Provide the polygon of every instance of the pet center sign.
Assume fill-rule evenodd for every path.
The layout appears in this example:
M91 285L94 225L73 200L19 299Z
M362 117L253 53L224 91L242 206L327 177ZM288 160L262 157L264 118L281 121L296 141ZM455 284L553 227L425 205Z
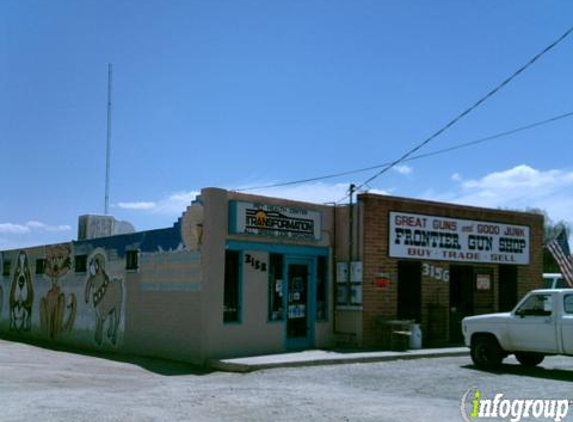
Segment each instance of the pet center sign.
M529 226L513 225L491 222L478 221L398 212L390 212L389 231L389 256L399 258L412 258L432 260L529 265L530 235Z
M259 203L254 203L238 201L231 201L230 206L230 232L236 234L250 234L273 237L280 237L292 239L320 240L321 236L321 230L322 216L321 212L297 207Z

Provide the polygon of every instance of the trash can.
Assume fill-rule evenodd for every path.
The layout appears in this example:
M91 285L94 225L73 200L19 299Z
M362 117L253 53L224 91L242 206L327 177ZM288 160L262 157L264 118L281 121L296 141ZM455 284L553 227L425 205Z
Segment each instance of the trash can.
M409 348L412 349L421 349L422 347L422 334L421 329L419 324L412 323L410 327L410 332L411 334L409 338Z
M385 320L380 322L380 342L383 349L397 351L404 351L408 349L410 345L411 332L411 328L413 321L405 320Z
M409 331L397 330L392 332L391 350L396 351L407 351L410 343L411 332Z

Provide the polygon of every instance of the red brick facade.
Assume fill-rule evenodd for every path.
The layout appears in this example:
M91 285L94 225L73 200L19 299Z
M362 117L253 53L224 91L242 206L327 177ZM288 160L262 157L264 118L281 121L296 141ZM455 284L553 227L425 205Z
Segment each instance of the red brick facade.
M388 245L389 237L389 213L393 211L443 217L528 226L530 230L530 256L529 265L521 265L511 266L510 271L517 271L517 298L521 298L527 291L541 286L542 272L543 217L535 214L488 209L368 194L363 194L358 197L362 210L362 256L364 268L363 275L363 346L380 347L380 322L385 319L396 319L398 315L398 266L400 261L417 261L393 258L389 257ZM449 343L450 338L450 283L436 280L428 276L421 276L421 325L425 345L437 345ZM491 290L473 291L473 314L499 311L499 281L500 264L482 264L424 260L420 258L420 262L445 270L450 270L452 265L464 265L472 267L473 274L491 274ZM380 273L390 274L390 284L385 288L376 287L375 280Z

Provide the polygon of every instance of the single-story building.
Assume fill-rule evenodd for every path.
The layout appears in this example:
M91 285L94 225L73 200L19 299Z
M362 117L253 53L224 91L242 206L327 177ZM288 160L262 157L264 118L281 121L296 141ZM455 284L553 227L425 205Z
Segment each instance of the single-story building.
M361 193L353 206L328 206L252 195L206 187L171 228L137 232L129 225L105 216L80 216L78 241L0 252L0 332L22 338L60 343L83 348L168 358L202 364L208 359L347 345L369 348L385 347L381 328L390 320L411 320L420 325L425 345L455 344L461 340L460 321L464 315L510 309L525 292L541 284L543 217L535 214L488 209Z

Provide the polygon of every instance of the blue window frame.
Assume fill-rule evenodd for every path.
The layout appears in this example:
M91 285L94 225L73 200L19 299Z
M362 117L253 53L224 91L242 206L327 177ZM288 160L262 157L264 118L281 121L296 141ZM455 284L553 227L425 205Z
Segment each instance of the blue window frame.
M284 322L286 317L286 300L285 295L287 279L287 266L294 259L302 259L309 264L310 277L309 282L309 316L312 322L328 320L329 299L328 282L328 248L322 247L243 241L228 240L226 246L227 257L231 253L240 254L244 251L260 251L269 253L268 310L267 314L269 322ZM241 292L241 257L235 254L238 263L237 289L232 288L233 282L225 276L225 281L229 286L225 302L228 315L224 322L240 322ZM227 265L231 265L226 258L225 273L232 277L232 269L227 270ZM234 302L230 299L238 294L238 300ZM238 317L232 312L236 307L238 311Z
M272 253L269 256L269 290L268 294L269 298L268 321L280 321L284 320L284 255Z
M324 321L328 319L328 287L327 260L325 256L318 256L316 264L316 291L315 295L316 303L316 321Z

